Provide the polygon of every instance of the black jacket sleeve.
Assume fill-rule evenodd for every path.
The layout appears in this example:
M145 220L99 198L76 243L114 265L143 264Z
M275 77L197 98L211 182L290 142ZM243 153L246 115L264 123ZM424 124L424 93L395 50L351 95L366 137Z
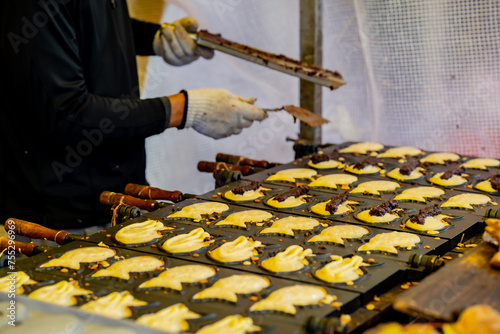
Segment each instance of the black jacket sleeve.
M135 19L131 19L132 29L136 55L155 55L153 48L153 42L156 32L160 29L160 25L152 23L141 21Z
M12 113L17 109L29 110L30 121L35 122L48 136L69 142L81 140L84 129L110 127L114 129L106 136L106 140L137 140L162 132L168 122L169 113L161 99L140 99L132 30L125 1L117 1L118 7L109 9L109 1L95 1L71 1L58 5L57 11L42 5L55 2L29 1L37 5L25 6L24 2L10 2L9 16L3 7L2 19L5 23L5 34L10 36L2 42L8 66L6 78L10 80L7 97ZM136 25L141 27L143 33L153 31L151 25ZM37 16L47 21L39 27L36 23Z

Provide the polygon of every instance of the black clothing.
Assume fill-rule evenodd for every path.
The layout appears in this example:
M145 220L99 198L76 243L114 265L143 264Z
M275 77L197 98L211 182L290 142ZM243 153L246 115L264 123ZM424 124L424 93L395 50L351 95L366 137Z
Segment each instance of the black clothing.
M169 120L170 106L167 98L140 100L135 54L152 55L152 40L159 25L130 20L126 0L18 0L0 2L1 25L0 58L2 88L0 92L0 210L3 221L9 217L20 218L54 228L81 228L108 223L110 219L110 208L99 203L99 196L103 189L122 193L126 182L145 184L145 138L162 132Z

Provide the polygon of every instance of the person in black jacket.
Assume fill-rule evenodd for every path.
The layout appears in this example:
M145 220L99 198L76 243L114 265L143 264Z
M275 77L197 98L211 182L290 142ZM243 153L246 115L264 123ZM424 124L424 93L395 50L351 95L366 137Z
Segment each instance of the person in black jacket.
M77 229L107 224L110 219L109 209L99 203L99 195L104 190L122 192L127 182L147 184L145 176L145 138L160 133L169 127L190 128L213 138L220 138L241 132L242 128L250 126L254 120L262 120L267 116L265 112L253 105L254 98L243 98L223 89L203 89L184 91L172 96L149 99L140 99L135 55L159 55L168 63L175 66L187 64L200 57L211 58L213 51L198 47L187 34L197 30L197 22L191 18L185 18L170 24L159 25L130 19L125 0L18 0L1 2L1 22L0 61L2 68L0 97L2 105L0 113L0 210L3 221L10 217L23 219L57 229Z

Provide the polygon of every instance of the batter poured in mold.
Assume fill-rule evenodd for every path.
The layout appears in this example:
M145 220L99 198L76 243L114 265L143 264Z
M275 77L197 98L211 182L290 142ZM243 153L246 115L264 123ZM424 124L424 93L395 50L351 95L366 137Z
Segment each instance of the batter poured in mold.
M465 209L474 210L473 205L484 205L491 202L491 198L488 196L480 194L468 193L464 193L462 194L456 195L449 198L445 203L441 204L441 208L461 208Z
M189 323L187 320L200 318L202 316L194 312L190 311L186 305L181 303L177 303L161 310L155 313L142 315L135 321L139 324L154 328L171 333L178 333L187 331L189 328Z
M365 273L361 269L362 266L366 266L367 264L363 262L363 258L357 255L351 257L343 258L341 256L333 255L331 257L332 261L327 264L320 269L315 272L315 276L320 279L326 282L331 283L348 283L352 284L356 280L360 278Z
M294 231L303 231L312 230L320 225L319 221L315 219L307 217L291 216L278 219L272 223L271 227L265 228L259 232L259 235L266 234L279 234L294 237Z
M128 318L132 316L132 312L130 307L137 306L147 305L147 302L136 299L129 291L122 291L120 292L113 292L107 295L94 300L80 306L80 309L88 312L95 313L100 315L118 319Z
M171 230L174 228L164 226L162 222L158 220L147 220L144 222L134 223L126 226L120 229L115 235L115 239L119 242L126 245L133 244L149 243L162 237L164 235L160 232L166 230Z
M369 242L359 247L357 251L377 251L398 254L398 249L403 248L410 250L422 241L419 236L415 234L404 232L390 232L378 234L369 240Z
M229 206L223 203L213 202L201 202L197 203L183 207L181 210L174 213L168 216L168 218L185 218L192 219L196 222L201 220L203 215L219 214L228 210L229 210Z
M213 267L205 265L186 265L168 268L158 276L142 283L138 288L166 288L179 291L183 290L183 283L191 284L200 282L208 279L216 275L217 271Z
M313 188L314 187L319 187L335 189L339 186L346 186L350 185L358 180L356 176L348 174L341 173L337 174L331 174L319 177L310 183L309 182L309 187Z
M399 183L391 181L369 181L358 184L360 185L350 191L351 194L356 193L368 194L373 195L381 195L381 192L385 192L394 191L401 187L400 186Z
M253 256L259 255L255 248L260 247L262 245L260 241L255 241L251 238L247 238L243 236L239 236L235 241L226 242L214 250L209 252L210 257L219 262L226 263L233 263L242 262L248 260Z
M262 210L244 210L246 211L241 211L233 213L228 216L224 219L214 224L216 226L232 226L244 228L247 228L247 224L254 223L260 223L269 220L274 216L271 212Z
M263 300L257 302L250 307L250 312L262 311L281 312L294 315L298 312L296 306L310 306L317 305L315 306L329 305L334 301L334 297L328 294L328 292L323 287L311 285L298 285L290 286L279 289L273 292Z
M313 253L311 249L304 249L297 245L291 245L283 251L278 253L274 256L263 261L262 260L261 266L267 270L277 273L283 273L294 272L300 270L310 264L305 258L312 255Z
M327 242L341 244L345 244L345 239L360 239L366 235L370 233L366 228L354 225L345 225L340 225L332 226L328 227L323 230L317 235L309 239L307 242Z
M404 200L411 201L427 203L427 199L438 198L444 195L445 191L439 188L435 187L422 186L424 187L417 187L406 189L400 194L394 197L394 199L400 201Z
M51 285L44 286L30 293L28 297L35 299L45 302L51 303L63 306L71 306L77 304L77 300L75 296L89 295L94 292L80 287L78 281L71 281L71 282L63 280Z
M235 303L239 300L237 294L243 294L245 295L257 293L270 286L270 280L260 275L250 274L243 274L241 275L234 275L220 279L211 286L193 296L193 300L215 299L228 301Z
M270 181L284 181L294 183L298 180L305 180L305 179L309 180L318 173L314 169L306 168L290 168L292 169L287 169L279 171L274 174L270 176L265 180Z
M360 142L362 143L358 143L352 144L347 147L340 150L341 153L351 153L366 154L370 152L376 152L380 151L384 149L384 145L380 143L372 142Z

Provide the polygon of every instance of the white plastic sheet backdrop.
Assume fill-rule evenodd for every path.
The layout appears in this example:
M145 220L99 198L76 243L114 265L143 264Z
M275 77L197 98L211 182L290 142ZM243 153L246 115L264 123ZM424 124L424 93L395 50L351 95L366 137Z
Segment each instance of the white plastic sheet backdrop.
M338 143L346 141L378 141L388 145L410 145L428 150L449 151L471 156L500 157L500 111L500 2L481 0L458 1L430 0L387 1L371 0L324 0L323 5L323 68L340 71L348 84L333 92L323 87L323 115L332 122L323 126L323 142ZM170 129L147 140L148 163L147 176L151 185L166 189L199 194L214 189L212 174L198 172L196 165L199 160L215 161L215 155L220 152L279 162L288 162L294 159L293 143L285 141L287 137L297 138L299 127L287 113L279 112L243 131L240 135L218 140L207 138L191 130ZM299 58L299 0L250 1L236 0L171 0L128 0L132 17L155 22L169 22L187 15L195 17L203 29L222 34L225 38L271 52ZM205 87L222 87L240 95L257 97L257 106L271 108L289 104L298 105L299 82L296 78L217 52L210 61L202 59L183 67L170 67L157 57L138 58L143 98L174 94L181 90Z

